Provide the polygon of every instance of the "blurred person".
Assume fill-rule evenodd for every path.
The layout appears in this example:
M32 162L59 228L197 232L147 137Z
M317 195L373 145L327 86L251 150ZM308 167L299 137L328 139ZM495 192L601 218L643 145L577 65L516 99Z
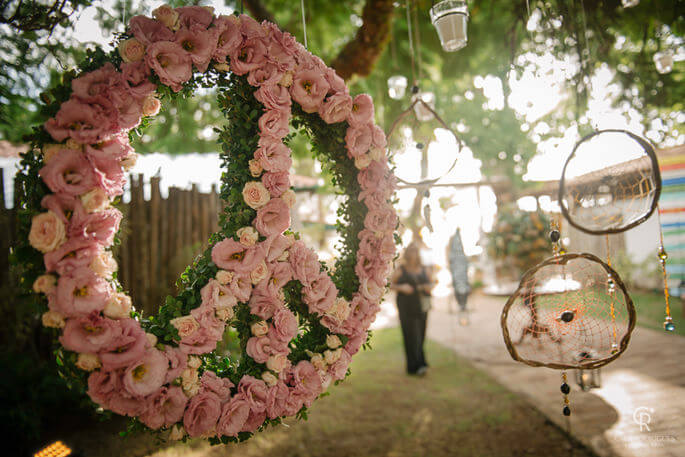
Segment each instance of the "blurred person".
M471 290L468 280L468 260L464 252L459 227L450 240L448 244L448 262L452 279L453 286L455 297L460 309L460 323L465 326L468 322L466 315L466 309L468 296Z
M434 285L431 268L422 263L420 246L417 242L413 242L405 249L400 265L395 271L391 280L391 288L397 292L397 304L402 331L406 360L407 374L423 376L426 372L428 365L425 359L424 346L427 318L430 307L431 292Z

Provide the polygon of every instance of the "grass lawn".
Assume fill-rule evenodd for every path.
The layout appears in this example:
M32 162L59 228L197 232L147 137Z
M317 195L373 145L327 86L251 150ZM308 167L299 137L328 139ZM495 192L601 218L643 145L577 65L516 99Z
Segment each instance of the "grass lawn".
M448 350L434 343L428 343L427 354L432 367L425 378L408 377L404 372L404 360L400 332L396 328L375 332L372 350L357 354L352 365L352 374L342 385L330 387L331 395L318 400L311 408L308 422L286 420L287 424L258 434L244 444L212 447L201 441L171 446L154 453L149 452L155 446L147 436L122 439L116 436L112 424L105 426L107 430L82 431L71 443L79 443L84 457L118 455L160 457L182 457L239 456L243 457L324 456L330 457L353 456L544 456L569 456L565 435L525 402ZM593 455L582 449L577 449L573 456L580 457Z
M661 293L639 291L628 291L633 301L636 309L637 317L637 324L645 327L664 331L663 325L665 314L665 302L664 295ZM675 325L675 333L685 337L685 316L683 313L683 306L679 297L670 297L671 314Z

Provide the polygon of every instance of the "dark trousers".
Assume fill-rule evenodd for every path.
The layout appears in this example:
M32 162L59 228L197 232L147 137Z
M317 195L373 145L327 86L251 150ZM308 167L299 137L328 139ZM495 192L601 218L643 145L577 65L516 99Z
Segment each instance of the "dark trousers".
M398 305L399 316L403 337L404 346L406 358L406 364L407 372L411 374L416 373L418 369L427 365L424 352L424 344L426 329L427 317L427 313L421 311L416 304L410 303L402 303Z

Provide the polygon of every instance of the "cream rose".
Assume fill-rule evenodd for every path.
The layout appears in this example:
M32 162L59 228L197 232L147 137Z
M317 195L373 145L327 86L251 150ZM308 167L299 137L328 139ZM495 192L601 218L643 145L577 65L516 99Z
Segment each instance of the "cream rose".
M288 365L288 360L286 355L282 354L274 354L269 357L266 363L268 369L278 373L284 370Z
M384 150L381 149L376 147L371 147L369 153L370 156L372 161L379 161L383 158L384 154Z
M168 439L171 441L177 441L182 439L185 435L185 430L183 426L176 424L170 428Z
M289 251L284 251L276 260L280 262L283 262L288 260L289 256Z
M224 72L228 72L230 71L230 67L229 64L225 63L216 63L215 62L214 67L217 71Z
M156 335L150 333L146 333L146 337L149 344L152 347L156 346L158 340Z
M56 287L56 277L53 275L46 274L38 277L33 283L32 288L34 292L39 293L47 294L53 291Z
M338 349L334 351L328 350L324 351L323 355L324 359L327 364L331 365L338 361L340 359L342 352L343 348L338 348Z
M220 320L227 321L233 318L235 313L233 307L222 307L216 309L215 312L216 317L220 319Z
M152 11L152 13L155 18L167 27L172 30L178 30L179 26L179 14L170 5L164 4Z
M260 161L256 159L251 159L248 163L251 176L256 178L260 176L261 175L263 171L263 167L261 165Z
M264 279L268 277L269 271L265 261L262 260L252 271L250 274L251 282L255 285L259 283Z
M320 354L316 353L311 356L310 361L315 368L320 371L325 371L327 367L327 363L324 359L324 357Z
M332 334L327 336L326 341L327 346L332 349L336 349L342 345L342 343L340 339L337 335L332 335Z
M278 84L285 87L289 87L292 85L293 81L293 71L289 71L285 73L281 79Z
M117 269L118 266L115 259L110 251L102 251L98 256L94 258L90 265L90 269L94 271L98 275L104 278L111 278L113 274Z
M336 319L340 322L342 322L346 320L350 313L350 306L348 302L344 298L338 297L335 301L333 305L330 309L326 311L326 314Z
M36 249L44 253L53 251L59 247L66 239L66 230L64 224L55 213L50 211L39 214L33 217L30 231L28 239L30 244Z
M99 358L96 354L84 353L80 353L77 358L76 365L79 369L90 372L102 366Z
M187 366L192 368L197 369L200 367L202 362L200 358L196 356L189 356L187 362Z
M122 167L125 171L128 171L134 167L137 162L138 158L138 154L136 153L131 153L120 161L120 163Z
M49 310L42 315L42 323L44 327L55 328L64 328L65 324L65 320L63 316L59 313L55 311Z
M283 199L289 208L293 208L296 202L296 196L295 192L291 189L286 190L281 196L281 199Z
M43 161L46 165L51 159L55 157L64 146L59 144L46 144L42 146Z
M145 55L145 46L139 41L135 38L129 38L129 39L121 41L118 46L118 51L123 61L127 63L131 62L135 62L141 60Z
M237 230L237 234L239 238L240 243L245 246L253 246L257 242L259 235L257 231L252 227L243 227Z
M278 378L273 374L270 372L266 371L262 373L261 377L264 382L269 386L275 386L278 382Z
M269 332L268 331L269 328L267 322L263 320L262 321L256 322L251 325L251 331L254 336L260 337L265 335Z
M161 107L161 103L159 99L153 95L148 95L144 100L142 106L142 114L145 116L154 116L158 114Z
M258 181L251 181L246 184L242 192L245 203L253 209L259 209L268 203L270 199L270 194L264 185Z
M371 155L369 154L362 154L362 155L355 157L354 162L356 168L360 170L364 169L368 167L372 161Z
M67 149L70 149L80 151L83 149L83 144L80 143L73 138L68 138L65 143Z
M225 285L229 283L233 280L234 274L225 270L219 270L216 274L215 278L221 285Z
M197 369L188 367L182 372L181 379L181 386L185 394L189 397L193 397L198 393L200 386L199 377Z
M123 292L117 292L112 295L105 305L103 312L106 317L113 319L123 319L130 316L132 305L131 298Z
M178 331L180 337L183 338L188 336L192 334L200 328L200 324L194 317L190 315L186 315L170 320L170 322Z
M80 197L83 206L85 210L89 213L98 212L103 210L109 206L110 202L109 198L103 189L99 188L95 188Z

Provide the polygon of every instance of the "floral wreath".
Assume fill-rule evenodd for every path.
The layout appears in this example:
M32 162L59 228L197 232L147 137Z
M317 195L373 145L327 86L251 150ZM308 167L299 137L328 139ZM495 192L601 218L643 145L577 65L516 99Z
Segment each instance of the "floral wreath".
M19 222L24 237L15 254L25 286L35 291L44 326L59 329L58 365L71 385L83 389L100 408L133 418L129 429L166 430L170 438L205 437L214 443L246 440L254 432L291 415L306 419L307 407L333 383L345 379L351 358L367 340L369 327L377 312L395 254L397 216L390 202L396 183L387 163L384 132L373 123L374 107L369 95L350 96L343 80L290 36L268 22L259 23L247 16L214 16L212 8L194 6L174 8L164 5L153 12L155 19L137 15L130 20L128 32L116 38L117 48L108 54L98 49L89 52L79 71L65 74L61 85L42 95L47 122L31 138L33 148L24 155L17 178L22 194ZM209 248L181 275L177 297L168 297L156 316L141 317L118 282L113 254L122 213L113 206L123 192L126 172L137 158L128 140L160 110L160 99L191 95L197 87L219 87L219 104L229 123L220 130L224 170L220 197L228 204L220 218L220 230L209 238ZM295 195L290 188L290 124L309 135L315 153L347 198L339 211L340 254L331 272L289 227ZM227 327L232 327L240 348L239 357L222 357L214 352Z

